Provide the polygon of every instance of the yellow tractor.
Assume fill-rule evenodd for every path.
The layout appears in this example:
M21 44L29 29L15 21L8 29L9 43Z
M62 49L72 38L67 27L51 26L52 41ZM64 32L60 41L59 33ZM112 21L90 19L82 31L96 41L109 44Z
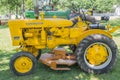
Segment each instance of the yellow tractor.
M51 69L56 70L69 70L71 69L67 66L71 66L77 63L80 68L84 71L90 73L100 74L108 72L113 66L115 63L117 58L117 54L118 50L116 45L112 38L112 37L111 33L115 31L118 27L116 27L112 29L111 30L110 25L104 26L100 24L97 23L93 18L89 16L89 17L83 12L84 13L79 13L79 15L72 17L68 20L69 19L63 19L59 18L55 15L51 18L44 18L45 16L45 12L41 11L40 12L40 19L39 17L38 6L34 6L37 14L35 15L36 19L26 19L22 20L18 19L19 20L9 20L8 24L10 29L11 37L13 46L20 46L20 52L17 53L11 58L10 63L10 68L14 74L21 76L26 75L33 73L36 68L37 64L37 60L41 61L44 64L50 67ZM72 54L69 54L64 48L60 48L56 46L62 46L60 45L65 45L70 46L71 50L72 50ZM41 50L47 48L48 48L52 50L52 51L47 53L41 54ZM59 67L59 65L63 65L68 67ZM37 0L34 0L34 3L37 3ZM90 22L89 18L93 19Z

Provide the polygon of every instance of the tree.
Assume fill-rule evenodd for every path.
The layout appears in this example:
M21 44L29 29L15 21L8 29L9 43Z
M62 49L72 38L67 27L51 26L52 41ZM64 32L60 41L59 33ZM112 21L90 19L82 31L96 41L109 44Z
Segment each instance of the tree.
M9 13L10 14L15 13L16 15L21 14L20 15L24 13L25 9L28 9L28 10L33 8L33 4L32 0L1 0L0 3L0 10L3 10L3 13ZM26 8L25 7L26 4ZM5 5L7 6L4 6ZM24 9L24 10L23 11L23 9ZM16 16L16 17L17 17L18 16Z
M97 9L98 12L110 12L112 9L114 3L113 0L103 0L105 1L101 0L96 0L95 5Z
M120 5L120 0L114 0L114 4L116 5Z
M85 9L93 8L94 5L95 7L97 12L110 12L112 9L113 5L117 4L118 5L120 4L120 0L103 0L105 1L101 0L48 0L53 2L51 3L54 4L54 8L55 7L59 10L64 10L68 9L75 10L79 10L80 8ZM21 14L25 11L23 10L32 10L34 9L33 0L5 0L0 0L0 7L1 13L12 13ZM24 7L23 5L23 1L24 1Z
M33 10L34 8L33 4L33 0L25 0L25 6L26 10Z
M5 14L9 13L11 15L13 13L19 14L20 9L21 5L21 0L1 0L1 5L4 9L5 7L5 10L8 12ZM4 7L4 5L5 5L5 6Z

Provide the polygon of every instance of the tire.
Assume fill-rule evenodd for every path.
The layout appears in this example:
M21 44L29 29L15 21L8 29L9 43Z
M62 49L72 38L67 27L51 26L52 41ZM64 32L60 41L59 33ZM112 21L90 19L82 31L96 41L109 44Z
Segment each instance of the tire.
M89 73L100 74L108 72L113 66L115 63L117 59L117 56L118 50L116 45L112 39L104 35L96 34L92 35L91 35L82 40L79 44L77 48L76 53L77 55L76 56L77 62L81 69L84 71ZM96 51L97 50L99 51ZM102 51L104 52L101 52ZM98 54L100 55L97 55Z
M23 51L17 53L11 58L10 63L10 69L15 75L19 76L23 76L31 74L34 72L37 66L37 60L36 59L31 53L27 52L21 52Z

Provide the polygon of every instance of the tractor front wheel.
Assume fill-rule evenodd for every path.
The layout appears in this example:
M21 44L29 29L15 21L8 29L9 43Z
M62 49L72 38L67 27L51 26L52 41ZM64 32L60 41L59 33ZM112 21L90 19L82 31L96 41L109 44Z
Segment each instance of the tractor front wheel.
M98 74L105 73L110 70L113 66L117 58L117 52L118 50L116 45L112 39L104 35L97 34L91 35L87 37L80 42L76 51L77 57L76 55L78 64L81 68L81 69L85 71L85 72Z
M10 61L10 68L13 73L19 76L23 76L26 75L33 73L36 68L37 64L37 60L36 59L31 53L25 52L19 52L13 56Z

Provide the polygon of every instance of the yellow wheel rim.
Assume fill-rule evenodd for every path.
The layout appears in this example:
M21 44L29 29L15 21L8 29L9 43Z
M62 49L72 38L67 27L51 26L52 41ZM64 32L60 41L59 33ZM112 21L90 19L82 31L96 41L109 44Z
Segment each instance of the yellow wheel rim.
M19 57L15 60L14 66L16 70L17 71L21 73L26 73L30 71L32 69L33 65L32 61L29 57L23 56Z
M86 51L86 55L85 55L88 63L92 65L97 66L104 64L107 60L109 55L109 51L107 50L106 46L102 44L96 44L98 43L94 44L88 47Z

